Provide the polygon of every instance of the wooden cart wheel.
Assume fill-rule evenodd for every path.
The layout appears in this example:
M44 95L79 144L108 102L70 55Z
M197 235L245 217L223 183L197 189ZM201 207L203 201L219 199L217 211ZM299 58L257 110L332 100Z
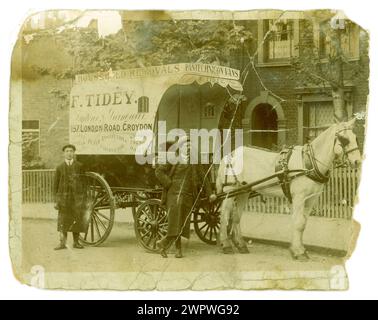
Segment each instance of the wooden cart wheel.
M167 233L168 222L166 209L161 205L161 201L158 199L149 199L142 203L138 208L134 217L134 226L136 237L140 244L149 251L154 252L158 252L158 249L156 245L156 242L164 237Z
M86 211L87 215L86 219L88 226L86 234L80 234L80 241L87 246L97 246L104 242L108 237L112 229L114 223L115 207L115 202L112 191L105 179L100 174L92 172L86 172L84 178L83 178L86 190Z
M220 214L221 200L214 203L210 203L203 201L199 206L198 210L194 211L193 218L194 228L196 233L201 240L206 243L212 245L216 245L220 228Z

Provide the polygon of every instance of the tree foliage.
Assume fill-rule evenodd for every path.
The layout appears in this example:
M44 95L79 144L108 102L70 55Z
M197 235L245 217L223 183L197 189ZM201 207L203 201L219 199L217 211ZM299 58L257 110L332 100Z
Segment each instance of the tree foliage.
M299 55L291 60L291 64L294 71L293 75L295 79L297 86L305 88L312 87L322 88L326 93L331 88L334 104L335 121L341 121L346 120L347 114L346 110L344 93L345 89L345 80L349 80L353 84L363 81L367 81L368 77L368 55L366 46L364 46L367 42L367 34L351 21L346 19L336 20L332 20L332 16L325 16L321 13L320 16L313 16L311 20L305 20L303 25L302 38L298 45ZM364 43L358 46L349 39L353 36L360 38ZM317 23L320 30L313 30ZM359 59L353 59L356 54Z
M343 23L343 28L333 28L329 19L322 22L319 32L325 38L323 44L327 47L322 50L319 46L319 42L315 41L313 25L310 20L306 20L302 34L302 38L298 46L300 52L298 56L292 59L292 66L295 71L295 76L298 85L305 87L313 85L322 86L330 86L333 88L343 87L344 73L347 68L349 77L357 80L366 79L366 69L362 64L364 61L360 59L356 61L351 61L350 53L343 48L342 42L342 38L348 36L348 32L355 26L353 22L346 20ZM363 56L366 52L362 52Z
M251 32L241 24L230 21L190 20L165 20L161 21L129 21L124 23L124 28L117 33L99 39L96 29L88 28L67 28L62 31L57 29L41 30L34 34L31 41L52 41L61 46L66 53L73 58L66 68L47 68L43 65L34 65L33 68L40 74L51 74L59 78L71 77L75 74L101 71L131 68L182 62L194 62L230 65L240 49L241 45L252 45L254 39Z

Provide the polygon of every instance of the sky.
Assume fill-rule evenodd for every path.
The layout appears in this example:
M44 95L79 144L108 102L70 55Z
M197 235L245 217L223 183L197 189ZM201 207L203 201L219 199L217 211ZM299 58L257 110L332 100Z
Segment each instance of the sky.
M122 23L120 14L116 11L90 11L85 13L83 17L78 21L78 27L83 26L83 27L87 26L89 22L93 19L98 19L98 26L99 36L104 36L118 32L122 27Z
M87 27L90 22L94 19L97 19L98 23L98 28L99 36L103 37L107 35L115 33L122 28L122 24L121 17L118 11L110 10L95 10L91 11L84 11L83 15L75 24L79 27ZM39 12L31 17L31 23L33 27L43 26L44 17L47 15L54 15L56 12ZM75 18L78 14L82 14L82 11L74 10L63 10L58 13L59 17L63 17L69 21Z

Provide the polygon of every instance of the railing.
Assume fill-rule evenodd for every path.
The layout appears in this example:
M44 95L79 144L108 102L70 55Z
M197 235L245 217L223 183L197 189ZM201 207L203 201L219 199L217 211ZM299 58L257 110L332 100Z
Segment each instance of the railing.
M357 190L360 173L360 170L355 170L347 168L339 168L332 171L329 182L325 185L324 189L311 213L312 216L331 218L351 219L355 200L357 195ZM290 214L290 205L285 197L257 197L249 200L247 207L247 211L254 213L279 214Z
M54 201L53 192L54 177L55 169L48 169L46 170L23 170L22 175L22 197L23 203L46 203Z
M353 211L354 203L356 197L360 171L343 168L339 168L332 171L330 179L319 198L317 204L310 215L321 217L332 218L351 219ZM53 189L54 169L48 170L24 170L22 174L22 179L23 191L22 198L24 203L44 203L53 202ZM285 197L256 197L249 201L246 210L252 213L277 214L290 214L290 205Z

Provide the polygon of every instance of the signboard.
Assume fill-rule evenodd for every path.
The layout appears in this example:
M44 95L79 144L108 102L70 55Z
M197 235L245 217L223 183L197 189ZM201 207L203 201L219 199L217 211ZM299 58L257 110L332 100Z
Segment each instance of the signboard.
M239 81L239 70L216 65L198 64L176 64L152 67L103 72L88 74L77 75L70 95L70 142L76 146L78 154L134 154L139 143L135 139L136 133L140 130L153 130L155 117L161 98L168 88L176 84L190 84L194 82L201 84L207 83L218 84L224 87L229 86L236 90L242 91L242 87Z

